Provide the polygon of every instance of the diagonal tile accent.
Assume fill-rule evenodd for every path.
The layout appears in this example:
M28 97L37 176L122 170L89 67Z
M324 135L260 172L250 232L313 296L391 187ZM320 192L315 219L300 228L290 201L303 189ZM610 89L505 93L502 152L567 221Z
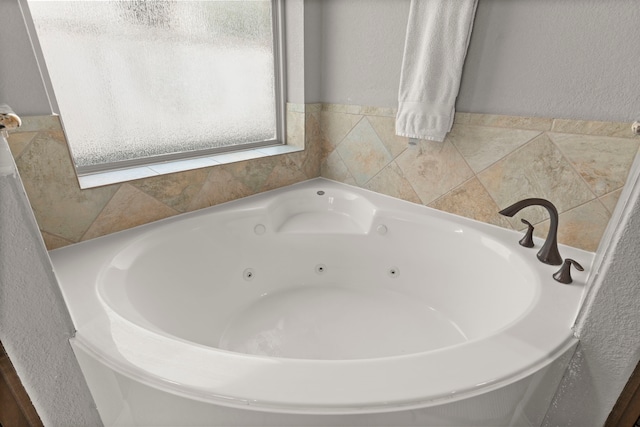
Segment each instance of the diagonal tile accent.
M539 197L548 199L555 204L559 212L563 212L594 199L594 195L584 181L574 170L569 163L547 136L543 134L513 153L507 156L490 167L477 175L480 181L501 209L521 199L532 197ZM540 222L548 216L543 208L531 207L522 211L513 218L509 220L515 229L522 229L520 219L524 217L533 223Z
M369 116L367 118L381 140L394 159L396 157L408 148L408 138L395 135L395 117L375 116Z
M473 176L473 172L453 144L448 141L441 143L430 141L420 141L416 146L403 152L396 160L406 179L410 182L416 193L420 198L423 204L428 204Z
M289 124L292 137L304 139L305 151L275 157L270 161L256 160L130 182L120 193L121 184L86 190L79 189L58 116L24 117L22 128L10 134L10 145L45 241L49 248L64 246L80 240L91 226L94 235L118 230L120 226L108 223L106 206L129 194L131 206L157 207L165 212L188 211L228 201L319 175L418 203L427 203L440 209L494 223L505 219L492 217L491 200L501 208L521 197L548 197L560 208L562 233L579 235L561 241L589 250L596 248L607 219L614 209L640 140L630 134L628 123L618 123L460 113L456 113L454 129L445 144L421 142L418 147L409 147L405 139L394 135L394 108L324 104L290 105L289 111L297 114ZM357 127L361 130L368 125L372 128L373 143L345 144L341 152L335 151ZM354 155L382 149L387 152L376 165L359 165ZM525 213L534 223L546 217L546 211L529 208ZM352 168L362 167L365 173L358 182L346 165L347 160ZM527 142L521 137L531 132L548 132ZM144 213L132 222L156 220L155 215ZM510 224L515 228L524 228L517 218ZM544 232L544 221L537 226L538 233ZM128 227L124 217L122 226Z
M603 204L608 211L612 214L614 212L623 189L619 189L614 191L599 198L599 199Z
M364 188L380 193L415 203L421 203L420 199L411 185L395 162L392 162L387 166L364 186Z
M509 223L504 216L499 215L499 208L478 179L474 177L430 204L428 206L444 211L469 218L507 228L511 228Z
M362 118L362 115L351 114L327 111L322 111L320 114L320 123L322 135L329 151L338 146L347 135Z
M129 184L122 184L119 189L90 227L81 239L86 240L123 230L178 214L178 212Z
M598 197L622 187L625 183L629 171L640 144L640 140L632 139L565 134L549 133L549 137L560 149L565 156L572 164L589 185L591 189Z
M224 167L216 167L210 169L207 179L198 194L192 200L189 206L189 211L197 210L254 194L251 189L236 179L230 171Z
M596 250L610 219L611 215L598 199L596 199L563 213L559 217L558 240L560 243L590 251ZM542 238L546 237L549 226L549 220L536 225L534 234Z
M59 236L54 235L46 232L47 231L41 231L42 236L46 246L47 250L51 250L63 247L75 243Z
M504 128L496 128L477 126L454 125L447 138L451 142L455 145L474 172L478 173L542 133L539 131L523 130Z
M243 184L254 193L259 192L262 187L274 168L276 163L273 156L271 156L238 162L229 164L224 166L225 169L231 172L235 179Z
M374 130L369 121L365 118L357 124L338 146L336 150L340 155L345 164L358 185L363 185L387 165L392 159L390 154Z
M131 182L132 185L149 195L157 199L163 203L180 212L186 212L192 200L202 187L208 175L208 169L196 169L188 171L148 178Z
M78 242L120 186L114 185L96 188L89 191L80 189L62 131L48 131L38 133L16 162L25 188L40 229L72 242Z
M13 133L9 134L8 143L13 156L13 157L17 159L31 142L37 136L38 132L22 132L18 133Z
M344 183L351 182L355 184L355 180L350 173L337 151L333 151L322 163L321 172L321 176L333 180Z
M260 191L266 191L278 188L285 185L289 185L306 180L306 176L302 173L295 163L290 157L282 156L275 157L277 163L270 174L265 181Z

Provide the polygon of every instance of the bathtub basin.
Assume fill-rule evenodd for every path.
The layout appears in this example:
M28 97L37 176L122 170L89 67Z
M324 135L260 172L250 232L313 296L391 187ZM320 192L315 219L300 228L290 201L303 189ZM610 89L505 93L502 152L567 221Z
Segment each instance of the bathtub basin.
M561 255L578 259L587 271L575 273L572 285L561 285L551 278L557 268L537 262L535 251L517 245L520 234L326 180L318 179L173 218L50 252L54 267L77 330L72 345L123 377L185 399L218 406L288 414L369 414L427 408L473 398L521 381L553 363L577 344L571 329L582 300L593 254L562 246Z

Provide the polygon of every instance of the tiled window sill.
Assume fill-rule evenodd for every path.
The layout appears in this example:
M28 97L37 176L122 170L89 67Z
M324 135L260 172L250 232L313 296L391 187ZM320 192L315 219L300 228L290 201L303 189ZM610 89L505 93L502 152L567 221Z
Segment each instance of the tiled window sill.
M87 189L134 180L146 178L184 171L243 161L276 155L286 154L303 151L303 148L291 145L280 145L276 146L264 147L244 151L240 151L198 158L172 161L111 171L83 175L78 177L80 188Z

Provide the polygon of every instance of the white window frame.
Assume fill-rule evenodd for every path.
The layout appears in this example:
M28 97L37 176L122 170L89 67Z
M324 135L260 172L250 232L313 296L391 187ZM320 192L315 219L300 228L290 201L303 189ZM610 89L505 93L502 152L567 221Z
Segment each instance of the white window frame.
M88 166L78 166L73 162L81 188L89 188L148 177L206 167L297 151L302 148L286 145L286 71L285 48L284 0L272 0L272 25L275 81L274 85L276 120L276 139L179 153L171 153L144 158L133 159ZM35 51L39 62L44 84L50 98L50 104L54 114L60 114L60 112L37 37L35 26L28 11L27 0L20 0ZM64 129L64 117L60 118Z

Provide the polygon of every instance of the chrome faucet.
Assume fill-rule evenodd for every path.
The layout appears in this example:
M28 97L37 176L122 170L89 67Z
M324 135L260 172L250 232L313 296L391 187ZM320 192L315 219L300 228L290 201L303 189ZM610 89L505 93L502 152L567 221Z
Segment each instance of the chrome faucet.
M523 208L535 205L541 206L546 208L550 217L550 227L545 242L536 256L541 262L552 265L558 265L562 264L562 258L559 253L557 243L558 219L558 213L556 207L549 200L538 198L528 198L515 203L499 212L502 215L512 217Z

